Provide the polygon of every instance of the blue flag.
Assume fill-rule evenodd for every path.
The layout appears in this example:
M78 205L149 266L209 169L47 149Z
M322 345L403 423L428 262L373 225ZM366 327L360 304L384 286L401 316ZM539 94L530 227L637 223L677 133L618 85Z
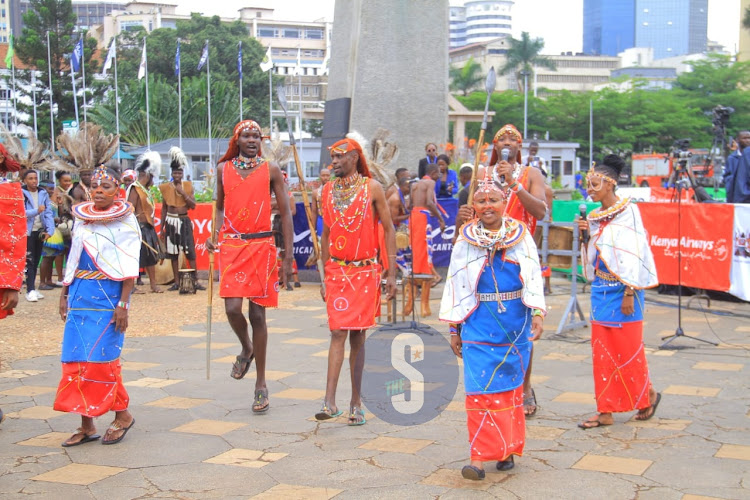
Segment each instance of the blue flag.
M239 79L242 80L243 76L242 65L242 43L240 40L239 45L237 60L237 67L239 75Z
M80 37L74 48L74 50L71 55L71 65L74 72L79 72L81 68L81 64L83 57L83 37Z
M202 69L208 60L209 54L208 40L206 40L199 62L197 69L199 71Z
M180 64L180 42L178 39L177 44L177 48L176 50L174 66L175 76L180 76L181 65Z

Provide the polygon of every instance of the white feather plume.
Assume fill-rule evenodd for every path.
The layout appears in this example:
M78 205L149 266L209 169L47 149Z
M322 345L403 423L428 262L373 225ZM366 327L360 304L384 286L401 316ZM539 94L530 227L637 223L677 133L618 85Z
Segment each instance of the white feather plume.
M184 167L188 166L188 161L186 156L182 150L178 146L174 146L170 148L168 153L170 158L170 169L184 168Z
M138 157L135 163L135 170L138 172L145 172L151 175L155 178L158 178L161 170L162 159L159 153L155 151L147 151Z

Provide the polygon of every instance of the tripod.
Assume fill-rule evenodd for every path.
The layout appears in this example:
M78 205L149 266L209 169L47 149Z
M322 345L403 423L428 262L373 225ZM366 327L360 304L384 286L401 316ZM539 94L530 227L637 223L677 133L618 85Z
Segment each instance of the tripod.
M662 338L663 342L658 349L666 349L671 342L678 338L683 337L717 346L717 343L685 334L682 327L681 313L682 309L682 283L681 276L682 272L681 259L682 252L681 237L681 190L689 184L686 179L679 179L674 184L677 193L678 213L678 285L678 325L674 334ZM678 172L674 171L673 175Z

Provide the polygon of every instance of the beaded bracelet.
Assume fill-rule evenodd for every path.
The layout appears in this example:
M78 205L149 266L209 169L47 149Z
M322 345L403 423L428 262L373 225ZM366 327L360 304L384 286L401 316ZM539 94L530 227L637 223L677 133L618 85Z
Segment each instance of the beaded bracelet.
M544 312L540 309L534 309L532 313L532 317L539 316L544 317Z
M128 310L129 308L129 304L128 302L120 301L117 303L117 307L124 308L122 309Z

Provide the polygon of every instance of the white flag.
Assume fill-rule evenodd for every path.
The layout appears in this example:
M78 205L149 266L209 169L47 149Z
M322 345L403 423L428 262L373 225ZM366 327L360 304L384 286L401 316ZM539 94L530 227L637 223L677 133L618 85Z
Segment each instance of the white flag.
M260 68L261 68L263 72L266 72L272 68L274 64L272 58L272 50L270 45L263 59L260 64Z
M139 80L143 78L146 74L147 68L147 62L146 41L144 37L144 43L143 47L141 63L140 64L138 74L138 78Z
M108 70L112 67L113 61L116 56L116 39L113 39L104 63L102 70L102 76L106 75Z
M197 68L198 72L199 71L205 66L207 62L209 57L209 53L208 40L206 40Z
M292 75L294 76L298 76L302 74L301 59L300 60L301 52L300 48L298 48L297 62L295 67L293 70Z
M318 74L323 75L327 75L329 74L330 54L330 50L328 50L327 52L326 50L326 55L321 65L320 73Z

